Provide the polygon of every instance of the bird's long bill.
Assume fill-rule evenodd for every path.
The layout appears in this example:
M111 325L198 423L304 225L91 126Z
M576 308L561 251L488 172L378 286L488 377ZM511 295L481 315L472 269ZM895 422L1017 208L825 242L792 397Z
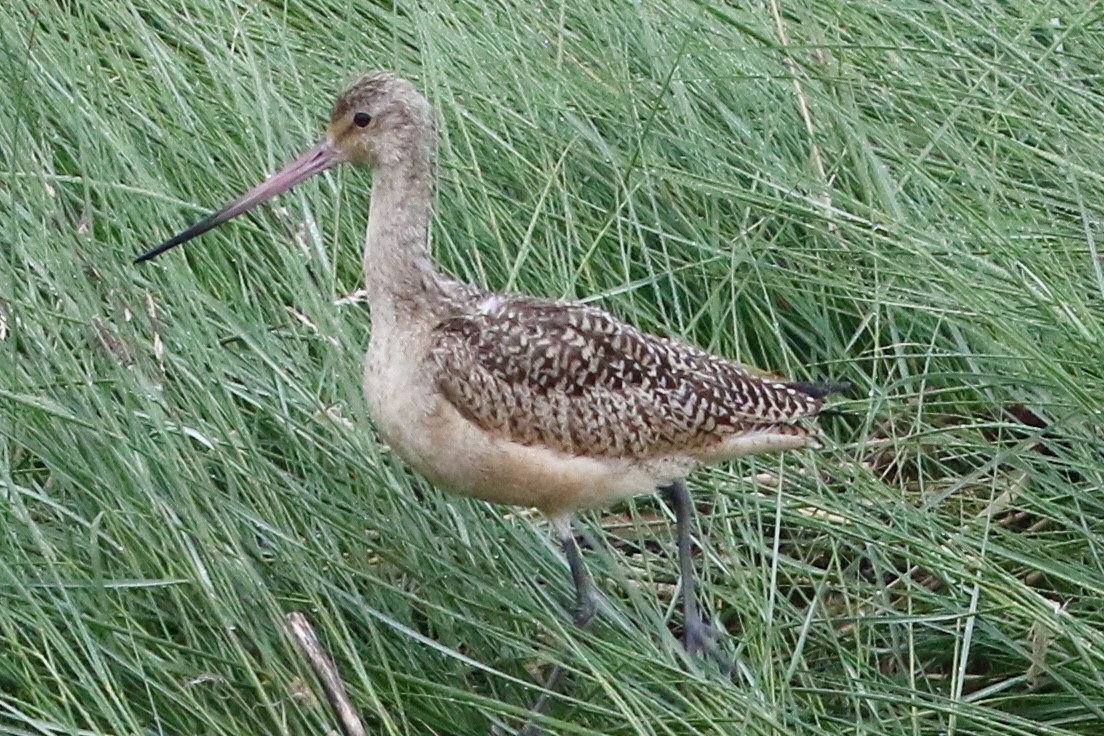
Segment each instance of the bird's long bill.
M297 184L338 164L343 160L339 152L327 138L322 141L267 180L226 205L220 210L154 248L136 258L135 263L147 261L216 227L252 209L258 205L288 190Z

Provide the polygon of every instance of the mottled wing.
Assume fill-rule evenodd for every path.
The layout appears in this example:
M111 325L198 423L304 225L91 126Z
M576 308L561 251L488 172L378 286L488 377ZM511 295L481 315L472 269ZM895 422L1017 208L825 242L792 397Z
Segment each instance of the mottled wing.
M818 412L820 400L785 384L756 377L743 367L686 344L648 335L595 308L512 296L490 296L481 301L478 312L444 321L435 329L433 356L439 390L465 417L487 430L524 444L549 446L565 452L614 457L647 457L704 451L732 435L766 425L783 424Z

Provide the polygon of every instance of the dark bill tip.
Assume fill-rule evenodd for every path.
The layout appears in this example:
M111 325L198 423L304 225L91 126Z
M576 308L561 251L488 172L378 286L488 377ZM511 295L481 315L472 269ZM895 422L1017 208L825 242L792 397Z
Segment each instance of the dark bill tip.
M137 257L133 260L134 264L142 263L150 260L173 248L186 242L216 227L230 218L218 216L222 213L215 213L196 224Z
M286 191L304 180L329 169L344 160L341 154L329 140L325 139L300 157L291 162L265 182L255 187L227 205L194 225L134 259L134 263L142 263L150 260L173 248L205 233Z

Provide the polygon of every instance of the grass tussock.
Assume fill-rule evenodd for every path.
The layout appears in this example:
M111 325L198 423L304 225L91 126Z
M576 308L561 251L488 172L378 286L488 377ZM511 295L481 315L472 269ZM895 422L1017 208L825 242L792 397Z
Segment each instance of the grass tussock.
M1104 277L1098 248L1104 192L1104 48L1096 6L1064 2L653 4L373 4L318 0L244 4L105 1L0 6L0 527L0 730L13 733L326 733L336 726L281 623L289 610L306 612L337 664L371 734L470 734L516 720L536 694L534 673L563 660L573 675L546 722L558 734L1099 734L1104 726L1104 468L1099 399L1104 393ZM510 511L442 497L375 441L358 388L369 315L356 303L368 173L342 170L144 269L129 260L263 176L316 138L332 96L363 70L390 67L414 78L439 110L441 182L433 248L446 271L491 287L592 300L634 322L796 379L849 381L857 388L824 423L830 444L822 453L759 459L695 475L706 608L729 629L739 670L730 681L680 658L669 513L649 498L586 520L603 542L586 555L612 609L590 633L572 632L561 604L569 597L566 568L544 530Z

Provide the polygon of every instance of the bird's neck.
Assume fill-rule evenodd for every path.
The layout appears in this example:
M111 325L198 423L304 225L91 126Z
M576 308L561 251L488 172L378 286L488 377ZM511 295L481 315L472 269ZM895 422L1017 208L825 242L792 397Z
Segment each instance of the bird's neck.
M377 168L373 174L368 226L363 261L366 291L374 322L401 322L433 310L434 303L442 298L441 277L430 260L428 242L433 187L431 165L429 157L413 156L398 166Z

